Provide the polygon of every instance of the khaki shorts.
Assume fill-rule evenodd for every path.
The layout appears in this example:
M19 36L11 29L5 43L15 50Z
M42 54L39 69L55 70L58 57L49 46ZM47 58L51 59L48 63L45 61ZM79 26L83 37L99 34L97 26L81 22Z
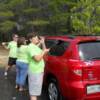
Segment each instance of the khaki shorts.
M40 96L41 94L43 81L43 73L34 74L32 73L28 73L28 77L29 87L29 92L30 96Z

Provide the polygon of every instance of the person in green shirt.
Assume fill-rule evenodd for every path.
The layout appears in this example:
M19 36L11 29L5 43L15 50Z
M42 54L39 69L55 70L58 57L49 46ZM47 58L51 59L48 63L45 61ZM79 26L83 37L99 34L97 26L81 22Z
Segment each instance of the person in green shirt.
M17 55L16 68L16 88L19 88L19 91L23 91L24 89L24 87L26 80L28 69L28 61L27 48L26 42L24 37L20 37L18 40L17 45L18 49L17 47Z
M2 44L5 49L9 50L9 55L8 64L5 68L5 72L4 75L7 76L8 72L8 71L12 66L16 64L17 54L17 45L18 35L17 34L13 34L12 36L13 40L8 43L8 46L7 43L3 42Z
M46 49L44 41L44 38L41 38L40 41L36 33L32 33L28 35L28 37L31 42L28 46L28 53L29 65L28 74L29 90L30 100L37 100L37 96L40 96L41 94L43 80L44 66L45 66L44 59L43 60L44 55L48 53L49 51L49 49ZM40 48L39 48L38 44L41 44L42 45L42 49Z

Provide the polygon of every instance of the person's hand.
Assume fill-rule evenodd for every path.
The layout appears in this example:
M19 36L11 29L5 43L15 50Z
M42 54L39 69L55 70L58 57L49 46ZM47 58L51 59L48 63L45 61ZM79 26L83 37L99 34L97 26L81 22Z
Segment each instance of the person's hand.
M51 49L44 49L44 53L47 54L50 50Z
M41 36L40 37L40 43L43 44L45 43L45 38Z
M2 46L5 46L6 43L4 42L2 42Z

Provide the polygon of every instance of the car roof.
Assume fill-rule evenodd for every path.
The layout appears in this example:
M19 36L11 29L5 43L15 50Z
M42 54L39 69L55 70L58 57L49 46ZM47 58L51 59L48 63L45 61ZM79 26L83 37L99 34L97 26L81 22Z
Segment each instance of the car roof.
M76 42L74 41L79 42L92 41L100 40L100 36L70 36L64 35L66 36L48 36L45 38L49 39L53 39L66 41L67 40L72 41Z

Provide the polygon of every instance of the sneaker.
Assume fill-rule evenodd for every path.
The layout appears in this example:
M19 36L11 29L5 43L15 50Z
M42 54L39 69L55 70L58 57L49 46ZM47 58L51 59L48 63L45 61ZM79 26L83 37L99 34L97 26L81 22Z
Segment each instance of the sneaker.
M8 74L7 72L4 72L4 73L5 78Z
M23 88L19 88L19 92L23 92L25 90Z
M16 84L15 89L18 89L20 87L17 85Z

